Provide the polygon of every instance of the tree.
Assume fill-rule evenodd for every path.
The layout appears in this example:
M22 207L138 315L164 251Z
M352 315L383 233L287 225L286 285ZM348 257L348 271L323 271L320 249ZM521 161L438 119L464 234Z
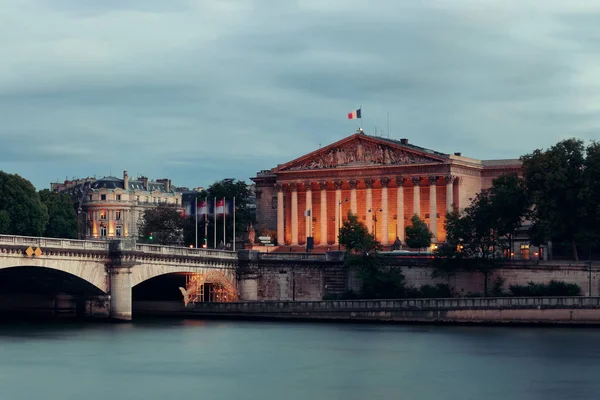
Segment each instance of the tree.
M362 283L362 297L371 299L382 298L394 298L403 297L405 290L405 281L404 276L399 269L391 268L384 265L378 253L381 247L380 243L376 240L373 234L369 233L367 227L358 220L358 217L350 212L347 220L340 229L339 242L346 250L345 267L356 272Z
M18 175L10 174L0 171L0 229L5 233L14 235L35 236L39 236L43 235L48 219L48 211L46 207L40 200L40 198L33 185L27 180Z
M405 228L405 240L408 247L413 248L425 248L431 246L431 240L433 235L430 231L425 221L421 220L418 215L415 214L411 219L411 224Z
M585 200L589 198L584 175L586 159L583 141L574 138L562 141L545 151L537 149L533 153L521 156L524 181L533 205L532 216L535 225L542 225L535 228L538 238L545 241L555 238L559 238L570 243L574 260L578 261L577 240L585 230L587 215L590 207Z
M231 200L235 198L236 208L236 237L240 237L246 231L247 227L250 222L255 222L255 215L251 208L251 200L252 194L245 181L241 181L233 179L225 179L214 183L207 189L198 193L197 199L203 200L214 201L214 199L224 199ZM204 235L204 223L208 222L208 242L211 247L213 246L214 228L214 219L208 217L208 221L199 218L199 241ZM228 215L226 221L226 237L231 239L233 231L233 217ZM222 219L217 219L217 243L222 236ZM194 228L195 221L190 227Z
M77 216L72 199L68 194L52 192L47 189L43 189L39 194L41 200L48 210L49 219L45 229L44 236L56 238L77 238Z
M507 240L510 258L512 250L514 235L517 230L522 226L523 218L529 211L530 203L527 194L524 180L514 173L502 175L493 180L489 193L491 206L491 212L496 221L494 228L497 230L498 237L503 237Z
M377 252L381 247L380 243L375 238L373 234L369 233L367 227L359 221L357 216L349 211L348 215L348 219L345 221L340 229L339 238L339 242L345 248L348 253L356 254L369 257L370 256L375 257Z
M144 213L144 221L140 231L140 241L153 244L162 245L178 245L182 244L183 238L183 228L184 220L174 204L161 204L156 207L147 209Z
M587 214L584 240L588 246L590 259L591 257L592 246L600 244L600 142L593 142L586 148L586 159L584 165L584 179L586 187L586 194L585 201L587 205L586 216Z

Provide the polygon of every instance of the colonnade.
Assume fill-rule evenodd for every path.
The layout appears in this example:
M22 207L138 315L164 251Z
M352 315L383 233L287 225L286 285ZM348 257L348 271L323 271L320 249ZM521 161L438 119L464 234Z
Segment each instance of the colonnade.
M433 175L429 176L388 177L353 179L340 179L298 182L278 182L275 186L277 193L277 237L281 244L287 230L291 239L290 244L294 246L304 242L313 230L319 229L319 241L314 244L324 246L331 244L328 240L328 220L332 219L336 228L334 245L338 243L338 230L341 225L342 205L349 201L351 213L358 215L359 202L357 192L359 187L365 191L364 199L365 223L370 232L374 233L373 222L377 223L378 217L381 222L381 235L377 238L384 246L393 243L395 239L389 237L389 223L395 219L396 231L400 240L404 243L405 219L405 187L413 187L412 212L408 217L417 214L422 218L421 207L421 187L429 185L429 226L434 235L434 242L438 226L438 212L451 212L459 197L460 178L450 175L446 176ZM395 210L389 208L389 189L390 183L397 188ZM438 210L438 188L445 186L445 210ZM373 189L380 189L381 206L378 210L373 207ZM285 208L286 192L291 196L288 203L291 209L290 217L287 225ZM301 214L305 219L305 236L299 238L299 229ZM313 215L313 200L319 200L320 216ZM303 204L299 204L298 190L305 189L306 193ZM331 190L335 192L335 203L328 205L328 194ZM342 188L351 190L349 198L342 199ZM320 195L313 199L313 190L320 190ZM313 226L313 218L318 219L318 226ZM394 219L389 217L395 213ZM303 211L300 215L299 209Z

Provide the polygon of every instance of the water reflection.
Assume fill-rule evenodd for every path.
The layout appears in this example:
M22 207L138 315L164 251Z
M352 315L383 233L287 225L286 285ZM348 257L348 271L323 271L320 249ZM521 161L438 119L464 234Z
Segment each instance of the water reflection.
M185 397L219 399L435 399L594 399L600 391L597 375L600 371L600 351L595 346L598 331L592 329L509 328L327 324L291 324L187 320L146 320L128 324L68 323L4 323L0 325L0 398L13 400L37 398L84 399L165 399Z

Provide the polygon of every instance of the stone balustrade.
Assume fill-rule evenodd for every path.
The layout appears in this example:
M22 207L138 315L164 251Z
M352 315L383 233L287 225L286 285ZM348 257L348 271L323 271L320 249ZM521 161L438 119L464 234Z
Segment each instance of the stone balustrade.
M110 241L79 240L21 236L4 235L0 235L0 246L8 246L39 247L43 249L80 250L103 251L108 251ZM236 252L223 250L218 250L195 248L168 246L141 244L135 244L135 250L139 252L154 254L195 257L226 259L236 260L237 256Z

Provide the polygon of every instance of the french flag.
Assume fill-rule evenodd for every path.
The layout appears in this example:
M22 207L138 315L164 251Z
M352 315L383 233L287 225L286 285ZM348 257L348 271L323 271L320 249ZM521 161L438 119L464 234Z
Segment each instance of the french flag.
M205 200L200 200L197 205L198 209L198 214L201 215L207 215L208 213L208 208L207 201Z
M359 109L352 112L348 113L348 119L357 119L361 118L361 109Z
M215 203L215 213L218 214L224 214L225 208L225 199L217 199Z

